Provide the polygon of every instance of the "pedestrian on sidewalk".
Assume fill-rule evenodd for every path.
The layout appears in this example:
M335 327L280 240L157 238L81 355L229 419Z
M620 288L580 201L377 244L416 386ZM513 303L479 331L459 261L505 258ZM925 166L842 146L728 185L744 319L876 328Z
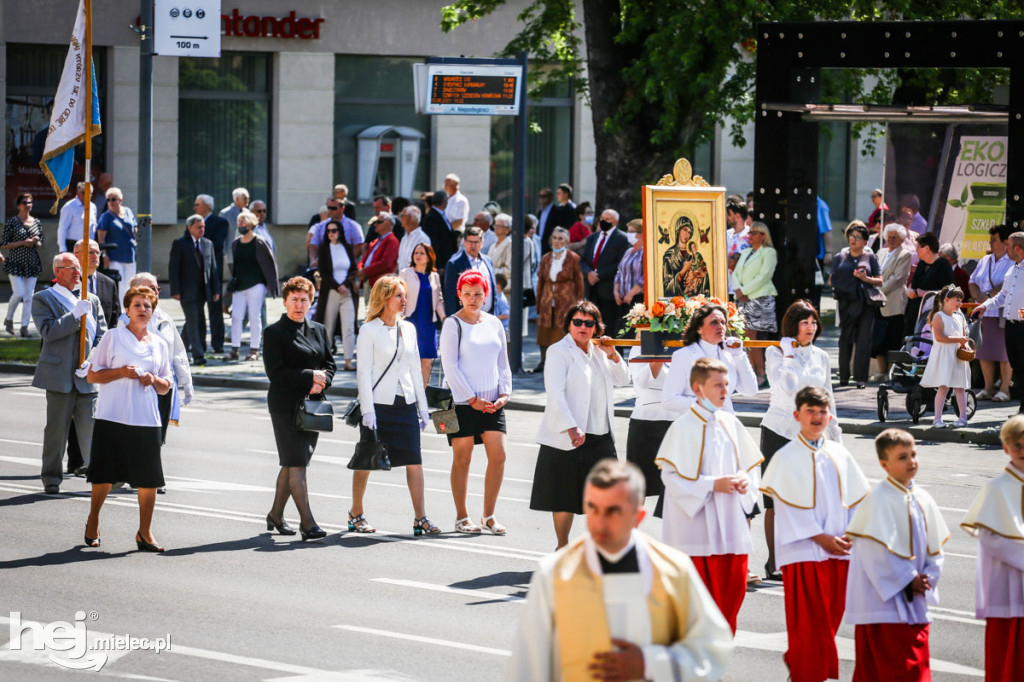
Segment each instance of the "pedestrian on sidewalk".
M399 276L404 281L408 295L403 316L413 324L416 329L424 385L428 385L432 365L437 356L437 322L445 319L441 280L435 268L436 263L435 252L430 244L418 244L413 251L412 266L402 269Z
M565 228L557 227L550 230L551 234L549 238L551 249L543 255L540 262L536 295L537 325L537 344L540 350L540 364L531 371L538 374L544 370L547 351L549 347L563 338L566 333L563 329L563 323L568 310L578 301L583 298L584 284L579 255L567 249L569 234Z
M40 254L44 239L41 222L30 214L33 206L33 196L27 192L17 196L18 214L11 217L5 225L0 243L0 250L8 251L4 260L1 254L4 270L9 276L13 292L9 301L4 324L8 333L14 335L14 319L19 303L22 307L20 333L22 337L28 337L32 313L31 303L37 280L42 272Z
M557 549L567 546L575 514L584 514L583 497L587 474L601 459L617 457L614 439L614 387L629 385L629 375L626 363L612 345L592 344L594 337L606 340L600 310L592 301L580 300L567 311L563 324L566 336L550 347L548 361L544 370L546 405L536 438L540 446L535 468L530 505L532 510L552 512Z
M96 235L98 242L105 245L112 244L117 247L107 251L107 259L111 269L119 273L118 288L119 297L123 298L129 287L129 282L136 272L137 219L131 209L123 205L123 193L118 187L111 187L106 192L107 211L99 217Z
M772 282L778 259L767 226L762 222L754 221L750 227L748 237L751 247L742 251L732 274L736 301L745 319L747 333L752 340L777 338L777 327L775 301L778 292ZM748 353L760 388L767 388L765 369L764 350L753 347Z
M295 429L295 410L300 401L323 394L332 382L336 369L324 326L305 318L314 297L314 285L305 277L293 277L285 283L282 293L286 312L279 321L266 327L264 347L264 367L270 382L267 400L281 467L277 480L273 506L266 518L268 530L275 529L282 535L295 535L294 531L284 519L284 510L289 498L293 500L300 515L300 532L303 540L324 538L327 533L315 523L309 504L306 471L318 441L318 432Z
M1012 375L1006 348L1004 324L999 309L990 308L981 315L982 341L977 350L977 355L984 379L984 389L977 394L977 399L1004 402L1010 400L1009 390ZM1009 253L1011 229L1009 225L998 225L989 229L990 253L983 257L971 276L969 286L973 299L980 303L999 293L1014 262ZM996 389L997 378L1000 385Z
M774 346L766 350L766 367L771 388L769 406L760 426L760 449L765 459L760 467L763 475L775 453L797 437L800 425L793 417L796 393L808 386L823 389L828 395L831 415L837 414L832 386L829 354L813 344L822 332L820 317L809 301L799 300L790 305L783 318L781 326L782 338L778 347ZM777 567L775 555L774 499L765 495L763 502L765 510L764 528L768 551L768 560L765 566L767 579L781 582L782 577ZM838 421L833 419L825 430L825 435L830 441L841 442L842 436Z
M905 286L911 270L912 262L912 253L905 246L907 233L905 228L897 223L892 223L885 226L881 233L885 246L877 253L882 281L881 290L886 299L884 305L876 310L875 328L872 335L874 346L871 353L879 362L880 374L873 378L883 382L888 376L887 352L902 348L904 341L905 313L908 300Z
M879 287L882 283L878 262L874 254L865 250L869 234L866 226L857 219L850 223L845 232L849 245L833 258L830 280L836 302L840 328L839 349L839 386L848 386L850 379L852 358L852 374L858 389L864 389L868 379L873 328L875 313L867 304L866 287Z
M937 389L934 404L934 428L945 428L942 415L948 391L952 388L960 409L960 418L952 425L959 428L967 425L966 389L970 387L970 368L968 362L957 357L957 350L969 347L970 340L967 334L967 321L960 309L964 295L959 287L951 284L944 287L935 298L929 321L933 336L933 345L921 381L921 387Z
M358 306L358 280L356 273L354 250L349 243L341 222L337 220L330 220L325 229L326 239L320 243L318 254L318 267L320 275L320 299L317 304L314 319L325 325L328 340L334 350L335 329L340 330L344 359L344 371L354 371L356 367L352 364L356 342L356 318Z
M129 318L127 325L107 331L90 357L87 380L99 386L87 480L92 486L90 511L85 530L85 544L89 547L100 547L99 514L114 482L126 481L138 490L139 525L135 538L138 550L146 552L163 552L164 548L154 539L151 526L158 488L165 485L161 460L161 421L158 397L170 392L173 378L169 348L161 335L149 331L149 325L157 299L157 293L148 287L132 287L125 294L124 307Z
M451 389L458 421L458 433L446 436L453 451L451 484L457 515L455 531L459 533L480 534L482 525L495 535L505 535L507 529L495 519L495 507L502 482L506 457L506 418L504 408L509 399L512 388L512 378L508 360L506 338L502 324L497 318L483 310L489 288L488 279L479 270L469 269L460 274L455 290L462 307L445 321L440 336L440 353L446 381ZM474 446L483 443L488 461L485 475L483 516L478 527L469 516L466 499L470 464ZM446 278L453 271L446 269Z
M248 312L250 340L250 349L245 361L258 361L263 329L262 310L267 296L276 297L279 293L278 270L275 256L269 243L255 233L254 229L258 223L257 217L246 209L237 216L237 229L241 236L232 242L231 249L233 258L232 278L228 285L234 293L234 303L232 307L231 342L223 358L225 362L237 360L245 316Z
M420 433L430 421L420 366L418 332L415 326L401 317L407 305L407 293L404 281L395 275L385 275L377 280L371 291L367 317L360 330L358 345L359 362L357 372L359 403L362 409L361 441L378 440L386 445L392 467L405 467L406 477L414 511L413 535L440 533L440 529L429 520L425 513L424 490ZM373 533L376 529L365 519L363 501L370 471L356 470L353 474L352 504L348 513L348 529L358 533Z

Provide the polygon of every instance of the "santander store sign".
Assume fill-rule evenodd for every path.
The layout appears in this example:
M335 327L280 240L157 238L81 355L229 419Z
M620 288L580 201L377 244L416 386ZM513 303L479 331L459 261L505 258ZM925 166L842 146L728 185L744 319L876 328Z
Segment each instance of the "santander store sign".
M226 36L275 38L311 40L320 39L320 28L326 19L320 18L296 18L296 11L291 11L285 17L262 16L254 15L242 16L237 8L232 10L231 14L221 14L222 34Z

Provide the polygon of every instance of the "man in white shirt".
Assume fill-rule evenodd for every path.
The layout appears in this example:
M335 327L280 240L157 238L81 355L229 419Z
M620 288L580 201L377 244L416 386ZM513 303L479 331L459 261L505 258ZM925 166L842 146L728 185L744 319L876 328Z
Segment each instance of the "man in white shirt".
M1012 370L1020 382L1024 375L1024 317L1021 313L1024 309L1024 232L1013 232L1008 239L1009 246L1008 254L1014 264L1005 277L1002 288L998 294L986 300L976 307L972 315L979 315L988 310L1001 308L1005 327L1005 343L1007 355ZM1018 413L1024 413L1024 400L1022 400Z
M405 233L400 242L397 268L399 272L405 268L412 266L412 255L415 247L421 244L431 245L430 237L420 228L421 212L416 206L409 206L402 210L400 218Z
M57 247L60 252L73 252L75 242L84 238L83 231L85 206L84 201L85 182L78 182L76 189L76 197L64 205L60 212L57 239ZM96 212L93 207L90 211L90 239L95 239L97 227L97 219Z
M507 680L537 682L580 679L659 680L703 679L720 680L732 645L732 634L688 556L646 536L636 529L645 516L643 475L635 465L613 459L601 460L588 475L583 499L589 532L557 553L545 557L534 573L513 648Z
M449 197L445 213L448 218L453 230L462 231L468 218L470 209L468 200L460 191L460 178L454 174L448 174L445 178L445 190Z

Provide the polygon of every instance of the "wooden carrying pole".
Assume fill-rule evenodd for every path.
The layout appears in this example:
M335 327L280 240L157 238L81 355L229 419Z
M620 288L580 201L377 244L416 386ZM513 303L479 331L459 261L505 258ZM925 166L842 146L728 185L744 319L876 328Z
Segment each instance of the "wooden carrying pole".
M642 342L638 339L593 339L593 343L605 346L640 346ZM766 348L780 345L780 341L764 340L745 340L742 345L747 348ZM680 340L669 340L662 343L663 347L683 347L684 343ZM794 341L794 348L797 344Z
M90 243L91 195L91 169L93 117L92 59L91 55L92 45L91 0L84 0L85 28L85 117L85 145L83 235L82 262L82 279L80 286L82 300L88 300L89 254ZM88 313L81 318L80 327L79 365L84 363L87 350L87 321Z

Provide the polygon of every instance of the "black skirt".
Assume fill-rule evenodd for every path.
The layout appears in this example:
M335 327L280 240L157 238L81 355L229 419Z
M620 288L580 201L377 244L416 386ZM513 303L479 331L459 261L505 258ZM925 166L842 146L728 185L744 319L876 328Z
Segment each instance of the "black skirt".
M584 444L572 450L562 450L541 444L536 464L530 503L530 510L583 514L583 496L586 478L593 466L602 459L618 457L611 434L598 435L586 434Z
M643 471L646 483L646 496L653 496L660 495L664 488L659 468L654 462L666 433L673 421L659 421L630 419L628 429L626 459L635 464Z
M391 465L395 467L422 464L419 420L416 403L408 404L402 396L396 396L395 404L391 405L373 403L377 421L377 438L386 444ZM374 432L360 424L360 437L364 440L372 440Z
M279 465L283 467L307 467L310 462L318 440L319 432L299 430L294 427L294 413L276 412L270 412L279 458Z
M787 445L790 441L782 436L769 429L762 426L760 430L761 432L760 447L764 460L761 464L761 471L763 475L774 454L783 447ZM774 507L774 502L772 496L764 495L763 503L766 510Z
M136 488L156 488L165 486L160 453L162 436L160 426L134 426L98 419L94 422L91 452L87 478L88 482L99 484L112 484L116 482L126 482Z
M455 405L456 414L460 428L456 434L446 436L450 445L454 439L472 436L475 444L482 444L482 434L490 430L507 434L504 407L493 413L486 413L475 409L468 405Z

